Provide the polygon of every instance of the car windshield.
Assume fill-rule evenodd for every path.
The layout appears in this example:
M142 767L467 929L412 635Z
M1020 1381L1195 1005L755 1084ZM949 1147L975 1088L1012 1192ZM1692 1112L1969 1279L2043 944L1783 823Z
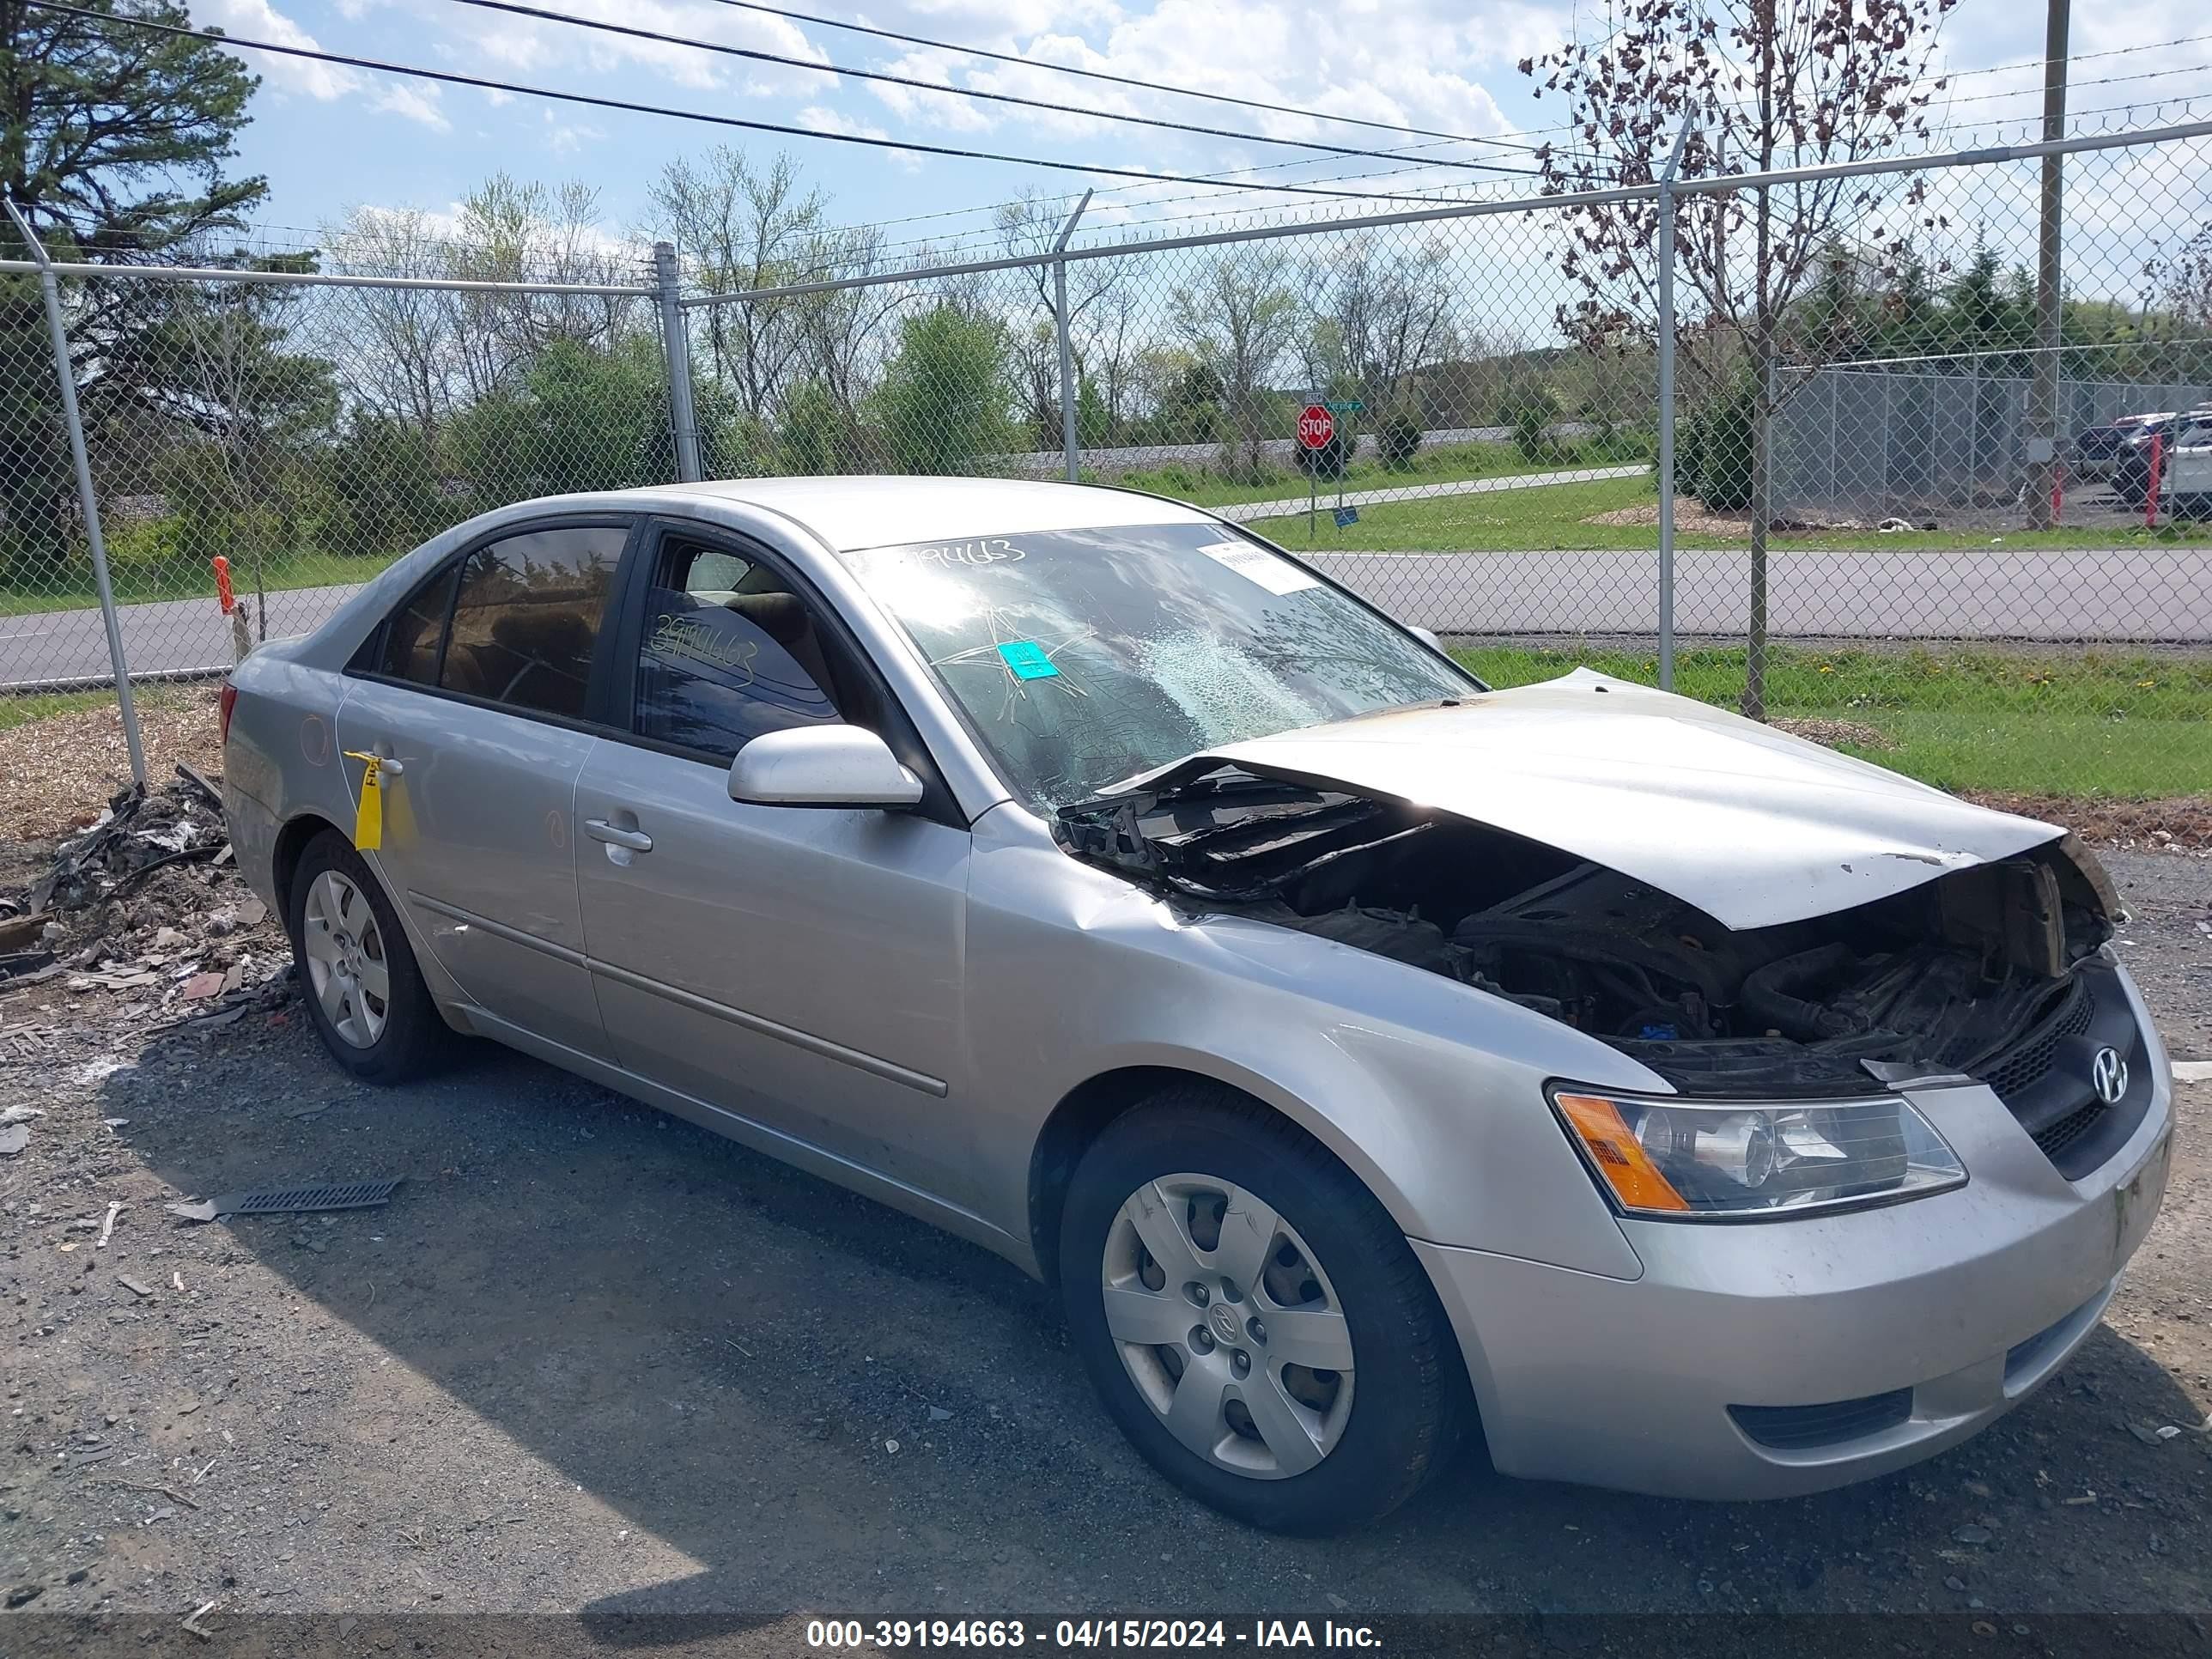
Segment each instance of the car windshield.
M1479 690L1479 684L1366 607L1287 558L1217 525L1173 524L995 536L848 551L844 560L879 605L910 636L1012 789L1035 804L1054 807L1085 799L1119 780L1225 744Z

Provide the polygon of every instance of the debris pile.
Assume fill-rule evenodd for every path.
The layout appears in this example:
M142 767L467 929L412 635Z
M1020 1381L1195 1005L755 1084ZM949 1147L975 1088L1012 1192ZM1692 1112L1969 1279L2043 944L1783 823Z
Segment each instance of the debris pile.
M155 790L136 786L117 793L101 813L58 848L50 869L22 894L0 896L0 982L11 988L58 979L70 994L106 993L122 999L105 1012L155 1024L213 1014L229 1022L250 1002L283 994L290 954L281 928L237 874L217 789L207 776L180 762L174 777Z

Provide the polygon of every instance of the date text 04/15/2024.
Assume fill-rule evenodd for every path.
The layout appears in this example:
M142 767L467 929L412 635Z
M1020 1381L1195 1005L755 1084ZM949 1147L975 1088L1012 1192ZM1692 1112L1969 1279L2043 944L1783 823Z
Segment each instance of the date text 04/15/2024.
M1373 1650L1381 1647L1380 1637L1370 1627L1328 1620L1263 1620L1242 1626L1220 1620L1176 1620L1122 1618L1026 1621L1018 1620L818 1620L807 1622L806 1641L810 1650L896 1650L910 1649L1054 1649L1062 1650L1215 1649L1305 1649Z

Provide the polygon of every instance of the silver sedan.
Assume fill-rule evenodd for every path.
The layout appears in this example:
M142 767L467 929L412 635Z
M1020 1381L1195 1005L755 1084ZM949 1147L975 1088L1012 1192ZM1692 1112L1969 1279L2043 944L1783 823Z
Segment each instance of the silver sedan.
M1135 493L1030 483L843 478L702 484L533 501L476 519L398 561L315 634L256 650L226 689L227 804L242 868L289 923L312 1015L336 1062L364 1079L414 1076L462 1032L507 1043L939 1224L1053 1281L1103 1406L1159 1471L1210 1504L1266 1527L1325 1531L1388 1511L1472 1441L1504 1473L1716 1498L1802 1493L1900 1467L1972 1435L2049 1376L2092 1329L2162 1197L2170 1133L2170 1067L2112 943L2117 904L2094 857L2053 826L1987 811L1711 708L1589 672L1493 691L1436 647L1261 540L1195 509Z

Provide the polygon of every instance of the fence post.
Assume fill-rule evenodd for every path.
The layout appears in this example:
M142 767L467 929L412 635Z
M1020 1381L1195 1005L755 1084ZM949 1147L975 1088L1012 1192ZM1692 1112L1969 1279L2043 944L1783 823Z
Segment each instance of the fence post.
M653 264L666 364L669 405L675 444L678 482L696 482L703 477L684 319L679 304L679 276L673 244L663 240L653 244Z
M1672 188L1691 127L1686 119L1657 185L1657 386L1658 563L1657 673L1660 690L1672 691L1674 676L1675 407L1676 325L1674 285L1675 255L1675 198Z
M37 264L58 387L117 693L118 708L133 779L142 788L147 783L147 769L112 585L76 389L58 283L47 254L12 200L5 200L6 211Z
M1069 483L1079 482L1079 415L1066 278L1066 248L1093 193L1087 188L1057 236L1054 248L1054 312L1057 338L1065 478Z

